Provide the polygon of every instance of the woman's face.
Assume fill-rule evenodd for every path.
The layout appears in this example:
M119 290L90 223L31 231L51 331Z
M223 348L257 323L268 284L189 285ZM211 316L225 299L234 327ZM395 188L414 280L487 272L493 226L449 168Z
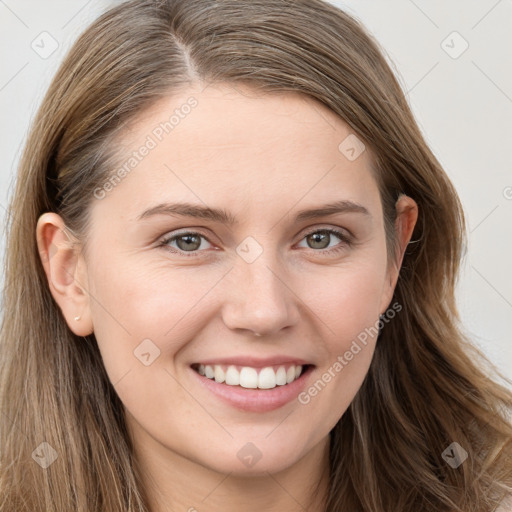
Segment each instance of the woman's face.
M127 131L119 147L123 154L116 180L94 191L87 256L77 275L89 298L79 323L91 324L109 377L125 407L130 430L141 448L160 455L173 454L224 473L276 472L296 463L324 440L346 410L365 378L374 350L378 317L389 308L396 278L396 267L388 265L382 208L377 184L370 170L369 155L348 126L324 106L298 94L257 95L254 91L216 84L202 91L198 86L160 101ZM69 325L78 330L78 324L69 316Z

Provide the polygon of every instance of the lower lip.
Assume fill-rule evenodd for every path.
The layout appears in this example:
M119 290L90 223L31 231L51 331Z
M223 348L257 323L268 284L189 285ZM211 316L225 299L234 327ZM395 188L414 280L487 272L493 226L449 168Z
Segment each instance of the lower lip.
M195 376L203 386L226 403L241 410L252 412L268 412L279 408L296 399L305 387L307 378L314 368L311 364L301 375L298 379L294 380L292 383L265 390L257 389L249 389L238 386L232 386L220 383L201 375L191 368L190 369Z

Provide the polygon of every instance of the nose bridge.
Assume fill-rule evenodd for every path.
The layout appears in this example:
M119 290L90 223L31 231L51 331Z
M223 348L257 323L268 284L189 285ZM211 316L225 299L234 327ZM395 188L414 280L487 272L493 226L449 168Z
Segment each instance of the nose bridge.
M294 324L299 319L293 294L286 284L285 278L274 249L268 244L264 245L252 237L248 237L239 244L236 250L237 256L229 285L231 289L224 305L224 321L228 327L251 330L260 333L267 333L276 332L285 327Z

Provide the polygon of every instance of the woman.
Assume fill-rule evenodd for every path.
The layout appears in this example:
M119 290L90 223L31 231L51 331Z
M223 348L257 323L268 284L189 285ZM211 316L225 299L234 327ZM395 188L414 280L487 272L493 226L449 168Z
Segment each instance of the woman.
M464 240L464 216L455 190L425 142L400 89L376 42L347 14L320 0L265 0L243 3L236 0L131 0L105 13L79 38L59 70L41 106L26 145L11 206L1 338L1 510L166 511L286 510L395 512L508 510L506 500L512 491L510 391L490 378L486 359L462 334L453 295Z

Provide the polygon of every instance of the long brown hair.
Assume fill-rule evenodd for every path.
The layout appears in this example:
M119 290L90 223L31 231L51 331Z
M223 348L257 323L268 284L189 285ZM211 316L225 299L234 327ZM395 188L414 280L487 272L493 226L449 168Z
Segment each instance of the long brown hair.
M457 194L420 132L401 89L378 44L357 20L322 0L130 0L106 12L79 37L57 73L38 112L23 153L8 216L3 320L0 333L0 437L1 441L0 511L81 511L130 512L150 510L124 422L123 407L106 372L93 334L82 339L71 332L51 295L36 244L35 230L38 217L49 210L60 214L71 231L85 244L94 191L115 168L114 137L134 118L158 99L184 89L192 82L246 84L265 92L301 92L323 103L350 125L372 154L381 193L389 242L393 237L394 205L398 194L405 193L418 203L419 218L403 263L394 298L403 310L382 329L368 374L354 400L331 433L329 491L325 511L420 512L432 511L489 512L512 490L511 392L490 373L503 377L471 342L460 325L453 292L464 247L465 221ZM455 441L467 452L468 458L455 469L442 455ZM45 469L34 461L42 453L58 457Z

